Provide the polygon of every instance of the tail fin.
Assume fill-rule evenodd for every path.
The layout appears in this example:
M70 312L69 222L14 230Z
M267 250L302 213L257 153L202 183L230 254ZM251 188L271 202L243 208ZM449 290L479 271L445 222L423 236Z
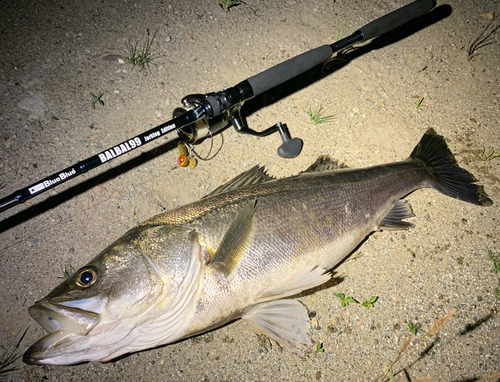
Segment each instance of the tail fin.
M460 200L478 205L488 206L493 204L492 200L487 195L483 187L475 184L476 180L473 175L459 166L447 145L443 137L439 135L432 128L427 131L409 157L420 160L433 175L436 181L435 189L446 195Z

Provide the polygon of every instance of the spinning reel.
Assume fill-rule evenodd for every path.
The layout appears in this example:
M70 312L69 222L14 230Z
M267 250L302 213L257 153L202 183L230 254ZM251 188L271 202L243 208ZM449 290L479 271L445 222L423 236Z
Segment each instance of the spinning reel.
M278 155L283 158L296 158L300 153L303 146L303 141L299 138L291 138L287 125L280 122L260 132L250 129L241 115L241 108L244 102L240 102L216 116L210 119L206 118L201 119L195 122L177 129L178 137L186 143L193 144L201 140L210 135L211 136L231 125L240 133L261 137L267 136L278 131L283 143L277 150ZM194 108L198 107L204 103L208 97L214 98L216 93L203 94L194 94L184 97L181 101L185 108L180 107L173 110L173 118L177 118L187 112L186 108Z

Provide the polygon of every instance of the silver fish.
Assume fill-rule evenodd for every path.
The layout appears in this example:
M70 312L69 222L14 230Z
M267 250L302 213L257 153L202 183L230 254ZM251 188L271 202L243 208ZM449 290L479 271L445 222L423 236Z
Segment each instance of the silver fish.
M412 224L402 219L413 217L411 206L401 198L420 188L429 187L457 199L479 205L492 205L482 186L476 185L472 175L458 166L443 138L430 128L407 160L361 169L341 168L328 158L322 158L300 175L279 179L270 178L260 166L247 171L200 200L154 217L128 232L49 294L29 308L29 314L50 333L32 345L24 355L23 361L30 364L68 365L88 361L107 361L124 354L166 344L207 331L239 318L249 321L265 334L293 352L302 355L311 341L308 335L310 324L306 309L296 300L284 298L324 283L332 276L327 272L340 262L370 233L380 230L408 229Z

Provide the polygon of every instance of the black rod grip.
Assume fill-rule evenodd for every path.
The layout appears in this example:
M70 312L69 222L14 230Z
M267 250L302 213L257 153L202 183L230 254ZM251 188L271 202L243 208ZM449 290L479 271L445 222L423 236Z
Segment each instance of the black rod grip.
M435 7L437 1L433 0L418 0L398 9L373 21L358 30L362 32L364 41L377 37L394 29L416 18L425 14Z
M327 44L322 46L308 51L288 60L251 77L246 80L250 85L253 91L253 96L257 96L264 92L293 78L322 63L331 57L333 52L331 47ZM236 85L238 88L240 85Z

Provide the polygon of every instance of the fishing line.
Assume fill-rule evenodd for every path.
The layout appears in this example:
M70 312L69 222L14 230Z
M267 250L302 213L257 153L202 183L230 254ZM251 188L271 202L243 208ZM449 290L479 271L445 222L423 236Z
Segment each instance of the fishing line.
M213 159L221 150L224 144L224 139L222 131L220 134L219 134L221 138L221 143L219 149L211 156L210 157L211 152L212 152L214 139L212 133L209 129L210 143L210 147L205 157L201 157L201 155L195 150L193 145L191 143L185 142L185 144L188 149L190 154L194 154L195 157L200 160L205 161L209 161Z

